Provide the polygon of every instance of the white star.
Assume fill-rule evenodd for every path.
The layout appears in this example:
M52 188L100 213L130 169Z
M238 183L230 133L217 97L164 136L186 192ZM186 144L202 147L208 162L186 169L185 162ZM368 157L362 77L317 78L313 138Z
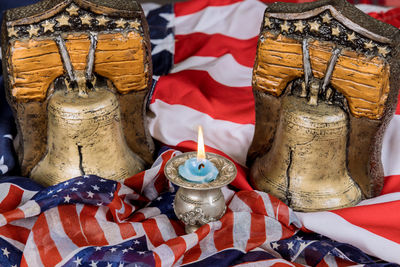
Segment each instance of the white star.
M93 198L94 194L93 192L89 191L87 191L88 196L89 198Z
M175 17L174 13L161 13L158 15L168 21L167 28L170 28L174 26L173 23L174 15Z
M0 159L0 170L2 173L3 174L7 173L9 169L8 170L8 166L4 164L4 157L3 155Z
M2 136L5 138L9 138L7 139L13 140L13 138L11 134L7 134Z
M297 235L296 240L300 240L299 241L303 240L303 238L298 236Z
M83 178L89 178L89 175L84 175Z
M64 203L69 203L70 199L71 199L69 195L68 195L64 197Z
M289 251L290 249L293 250L294 243L292 242L290 242L287 244L288 246Z
M57 196L59 195L55 194L51 197L55 198L53 197L59 197Z
M96 248L95 246L95 251L100 251L101 249L101 247L97 246Z
M96 185L92 185L93 190L98 191L99 191L99 187Z
M137 252L141 255L143 255L147 252L142 251Z
M78 189L74 187L70 189L72 190L70 191L74 191L73 192L78 190Z
M124 249L122 250L123 254L124 254L128 252L128 249Z
M0 249L3 251L3 255L5 255L8 259L9 257L10 252L7 250L7 247L5 248Z
M364 47L369 50L372 50L375 46L375 45L371 40L367 43L364 43Z
M140 244L140 243L137 239L136 241L135 239L134 244Z
M151 54L154 55L160 52L165 50L168 51L172 54L174 54L174 52L175 40L173 35L172 33L163 39L155 39L151 40L151 43L154 44L154 48Z
M107 266L105 267L112 267L112 264L111 263L107 263Z
M90 265L89 266L93 267L97 267L97 263L99 262L95 262L92 260Z
M120 262L119 266L117 267L124 267L124 263Z
M69 181L65 181L67 182L64 182L64 185L69 185Z
M347 34L347 37L348 41L354 42L357 38L357 37L353 31L352 34Z
M381 47L380 45L378 48L378 52L383 56L385 57L386 55L390 53L390 52L387 48L386 46Z
M47 31L54 32L54 29L55 23L53 23L50 21L46 20L45 22L40 25L43 27L43 32L46 33Z
M337 36L339 36L341 31L340 30L340 29L337 25L336 27L331 29L332 33L332 35Z
M100 26L106 26L107 22L111 20L103 16L102 17L98 17L97 19L99 27Z
M93 19L89 14L85 14L85 15L80 17L82 25L84 24L89 25L91 24L91 20Z
M79 8L76 6L72 4L71 4L69 8L66 9L67 11L70 15L71 16L75 15L79 15L78 12Z
M160 195L157 199L158 201L162 200L162 197Z
M56 26L60 27L63 26L67 26L71 25L69 23L69 17L64 15L61 16L57 18L56 19L57 23L58 21L58 25Z
M117 249L113 247L109 250L112 252L115 252Z
M134 248L132 247L127 248L130 250L134 250Z
M84 183L80 181L78 181L78 182L74 184L78 185L82 185Z
M277 248L281 245L276 242L272 242L271 245L272 243L272 248L275 249L279 249Z
M126 23L126 21L125 20L121 18L122 19L120 19L116 21L115 20L116 26L116 27L123 28L125 27Z
M55 191L51 190L46 194L49 195L53 193Z
M109 192L109 194L112 198L114 195L114 193L113 192Z
M103 204L103 202L99 202L95 205L100 206L104 205Z
M11 37L13 36L18 37L18 28L16 31L14 27L10 27L9 29L8 27L8 36Z
M299 31L299 32L303 33L305 27L306 27L301 20L295 23L294 24L296 28L295 27L295 31Z
M17 267L17 264L13 265L10 267Z
M59 189L56 191L57 193L62 191L62 189Z
M319 21L315 21L311 22L308 22L308 23L310 27L310 31L314 31L318 32L321 25L317 22Z
M82 264L81 260L82 262L82 258L77 257L75 261L73 261L76 265L77 266L81 265Z
M38 35L38 31L40 30L40 27L36 27L32 25L29 26L31 27L27 30L29 34L29 37L36 36Z
M305 242L300 242L300 246L299 251L300 251L306 248L308 244Z
M280 26L281 30L281 32L289 32L290 26L286 20L283 25L282 23Z
M106 180L104 179L100 179L100 182L106 182Z
M271 20L269 18L265 18L264 26L267 27L271 28L272 24Z
M325 13L323 17L322 15L323 22L329 24L331 21L332 17L327 13Z
M134 20L134 21L129 22L130 27L135 29L138 30L140 29L140 25L141 25L139 21L138 20Z

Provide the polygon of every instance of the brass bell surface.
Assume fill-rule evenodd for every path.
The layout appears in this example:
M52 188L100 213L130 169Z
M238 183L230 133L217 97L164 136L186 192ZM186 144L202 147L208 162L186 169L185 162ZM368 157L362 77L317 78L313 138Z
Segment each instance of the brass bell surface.
M356 205L361 199L361 192L358 186L350 176L346 166L346 150L348 127L348 120L347 115L339 106L327 104L323 100L316 105L304 98L289 94L282 101L281 115L277 128L274 141L269 152L262 157L257 159L251 169L251 181L255 188L275 195L295 210L302 211L314 211L335 209Z
M121 117L118 102L116 96L105 88L100 88L82 93L82 90L56 90L48 102L48 127L47 152L41 161L35 166L30 175L33 179L46 186L53 185L74 177L83 175L94 174L104 178L117 180L129 177L143 170L144 166L143 160L130 150L126 143L121 124Z

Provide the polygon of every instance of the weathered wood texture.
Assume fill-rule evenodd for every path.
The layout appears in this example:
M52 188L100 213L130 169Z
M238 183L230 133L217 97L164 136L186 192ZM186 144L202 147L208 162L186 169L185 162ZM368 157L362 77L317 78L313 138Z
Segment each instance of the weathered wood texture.
M343 50L338 60L332 75L331 84L335 89L346 97L351 113L356 117L366 117L372 119L378 119L382 117L384 111L384 107L389 93L389 75L390 71L389 66L379 57L368 57L349 50ZM269 32L264 32L264 41L260 41L258 49L256 62L253 73L253 86L258 89L263 90L275 96L280 96L290 81L304 74L302 60L302 49L300 41L280 35L274 35ZM326 70L334 46L331 43L319 41L310 41L309 48L312 68L314 76L320 79L324 77Z
M147 71L144 62L145 54L145 50L143 46L143 38L138 33L130 32L126 35L120 34L105 34L99 36L97 49L95 55L95 72L111 80L120 93L126 93L133 91L144 89L147 87Z
M13 75L10 77L12 94L17 101L42 100L46 98L47 90L51 82L57 77L62 75L64 71L58 48L54 40L32 39L30 40L17 40L11 46L11 56L9 59L10 73ZM105 77L111 80L118 91L122 93L146 89L148 80L147 71L144 64L145 58L145 51L143 43L143 37L139 34L135 32L130 32L126 34L117 33L105 34L99 34L97 49L95 55L95 64L94 69L96 73ZM77 70L85 70L86 63L90 42L87 34L70 34L65 36L66 46L70 56L73 67Z

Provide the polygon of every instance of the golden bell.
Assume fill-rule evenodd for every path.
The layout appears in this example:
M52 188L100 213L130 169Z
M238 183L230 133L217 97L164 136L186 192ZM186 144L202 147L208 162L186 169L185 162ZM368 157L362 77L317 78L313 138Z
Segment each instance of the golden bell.
M94 174L104 178L117 180L129 177L144 169L144 162L130 150L126 143L121 124L119 105L116 96L105 88L98 88L82 94L82 91L70 91L58 90L52 95L48 104L48 127L47 152L44 157L31 172L31 177L46 186L55 184L77 176Z
M262 157L257 159L251 169L251 181L255 188L271 193L283 201L296 211L314 211L335 209L355 205L361 200L361 192L358 186L350 176L346 166L346 150L348 127L348 121L347 114L338 106L323 102L317 103L318 91L313 95L314 87L310 86L310 99L292 95L284 96L282 102L281 113L276 132L274 141L269 152Z

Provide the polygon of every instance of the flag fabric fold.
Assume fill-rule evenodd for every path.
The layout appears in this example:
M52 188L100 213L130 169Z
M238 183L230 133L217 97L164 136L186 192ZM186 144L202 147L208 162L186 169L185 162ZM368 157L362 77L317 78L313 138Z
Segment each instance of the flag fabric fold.
M253 190L247 181L246 155L254 133L255 114L251 83L251 77L260 26L267 1L247 0L193 0L169 5L143 4L150 30L155 81L148 103L149 112L148 125L151 135L170 148L163 148L151 168L134 176L118 182L91 175L76 177L45 189L28 178L17 176L16 159L12 144L15 133L10 109L0 93L0 173L3 177L0 181L0 266L181 266L304 266L348 266L352 265L395 266L400 263L400 189L400 104L385 134L382 153L385 175L385 186L379 197L363 201L355 207L331 211L311 213L295 212L272 195ZM184 226L176 217L173 210L173 201L177 188L166 179L163 172L166 162L175 155L196 149L197 127L203 124L206 150L226 156L233 161L238 169L238 175L232 185L223 189L228 210L219 221L208 223L192 234L184 234ZM357 7L377 18L399 27L400 9L362 4Z

